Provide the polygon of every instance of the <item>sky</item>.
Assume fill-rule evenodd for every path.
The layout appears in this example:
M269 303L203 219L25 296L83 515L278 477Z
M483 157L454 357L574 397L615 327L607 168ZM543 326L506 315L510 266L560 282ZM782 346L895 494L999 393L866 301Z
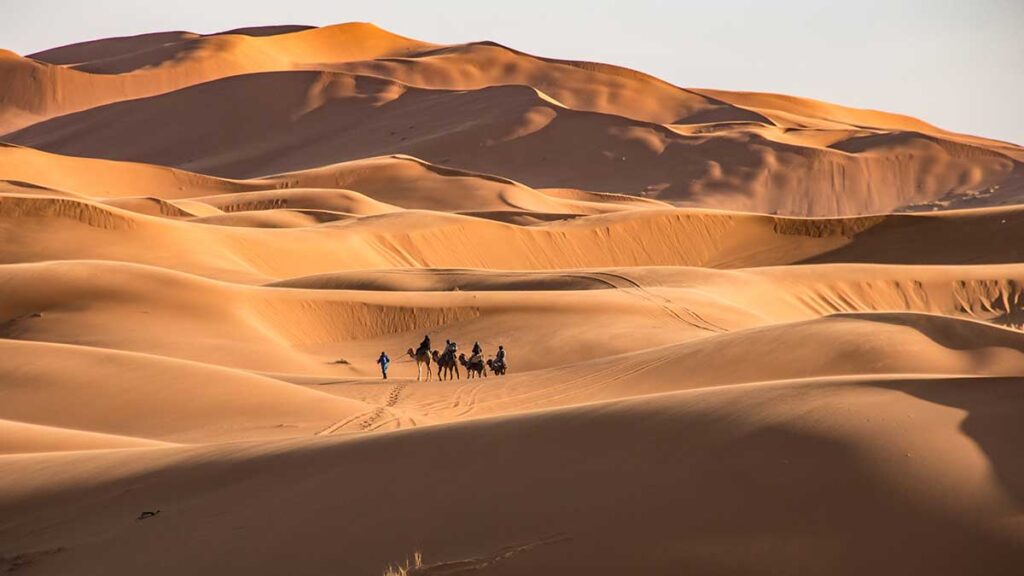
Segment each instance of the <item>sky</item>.
M1024 0L864 0L845 2L822 0L626 0L519 0L500 3L486 0L275 0L0 0L0 47L25 55L48 48L91 39L172 30L211 33L246 26L277 24L323 25L351 21L368 21L399 34L440 44L490 40L540 56L605 62L641 70L681 86L785 93L852 106L908 114L947 129L1024 144Z

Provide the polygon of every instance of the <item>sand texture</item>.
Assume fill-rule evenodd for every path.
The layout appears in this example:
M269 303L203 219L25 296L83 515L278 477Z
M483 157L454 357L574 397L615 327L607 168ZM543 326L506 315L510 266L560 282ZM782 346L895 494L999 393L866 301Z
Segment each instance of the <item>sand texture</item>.
M25 56L0 51L0 572L30 575L386 575L440 575L803 574L1024 574L1024 147L944 130L914 118L782 95L683 88L619 66L543 58L490 42L439 46L355 22L320 28L289 26L250 28L208 35L174 31L84 42ZM491 360L500 344L508 350L509 374L446 378L431 361L429 381L407 354L428 333L436 350L453 338L465 354L478 341ZM393 360L385 382L375 362L383 349Z

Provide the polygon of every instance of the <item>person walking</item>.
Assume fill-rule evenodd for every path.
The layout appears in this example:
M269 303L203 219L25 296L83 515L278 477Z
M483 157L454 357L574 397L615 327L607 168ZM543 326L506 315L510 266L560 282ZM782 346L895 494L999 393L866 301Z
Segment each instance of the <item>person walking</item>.
M390 359L384 351L382 351L377 361L381 368L382 375L384 380L387 380L387 371L390 363Z

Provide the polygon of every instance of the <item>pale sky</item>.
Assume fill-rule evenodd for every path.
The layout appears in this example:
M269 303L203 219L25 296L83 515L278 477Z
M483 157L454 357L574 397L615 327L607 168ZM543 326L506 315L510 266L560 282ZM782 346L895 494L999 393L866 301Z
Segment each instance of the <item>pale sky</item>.
M1024 144L1024 0L861 0L846 2L822 0L638 0L620 1L512 0L505 2L478 0L275 0L0 0L0 47L24 54L88 39L172 30L210 33L246 26L277 24L323 25L351 21L368 21L396 33L440 44L490 40L540 56L605 62L642 70L681 86L776 92L820 99L841 104L908 114L948 129Z

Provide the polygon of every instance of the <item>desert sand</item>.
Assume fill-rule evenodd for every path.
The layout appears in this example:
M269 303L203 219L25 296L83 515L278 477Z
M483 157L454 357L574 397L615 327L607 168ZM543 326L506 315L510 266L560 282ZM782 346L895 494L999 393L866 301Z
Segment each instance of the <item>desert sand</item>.
M0 52L0 573L97 575L674 574L1021 574L1024 564L1024 147L949 131L910 117L781 95L678 87L640 72L609 65L538 57L490 42L440 46L354 22L321 28L290 26L239 29L209 36L179 31L83 42L28 55ZM406 354L427 333L439 349L447 339L509 352L509 374L441 380L433 363L429 382ZM382 380L375 360L382 349L392 357L389 379Z

